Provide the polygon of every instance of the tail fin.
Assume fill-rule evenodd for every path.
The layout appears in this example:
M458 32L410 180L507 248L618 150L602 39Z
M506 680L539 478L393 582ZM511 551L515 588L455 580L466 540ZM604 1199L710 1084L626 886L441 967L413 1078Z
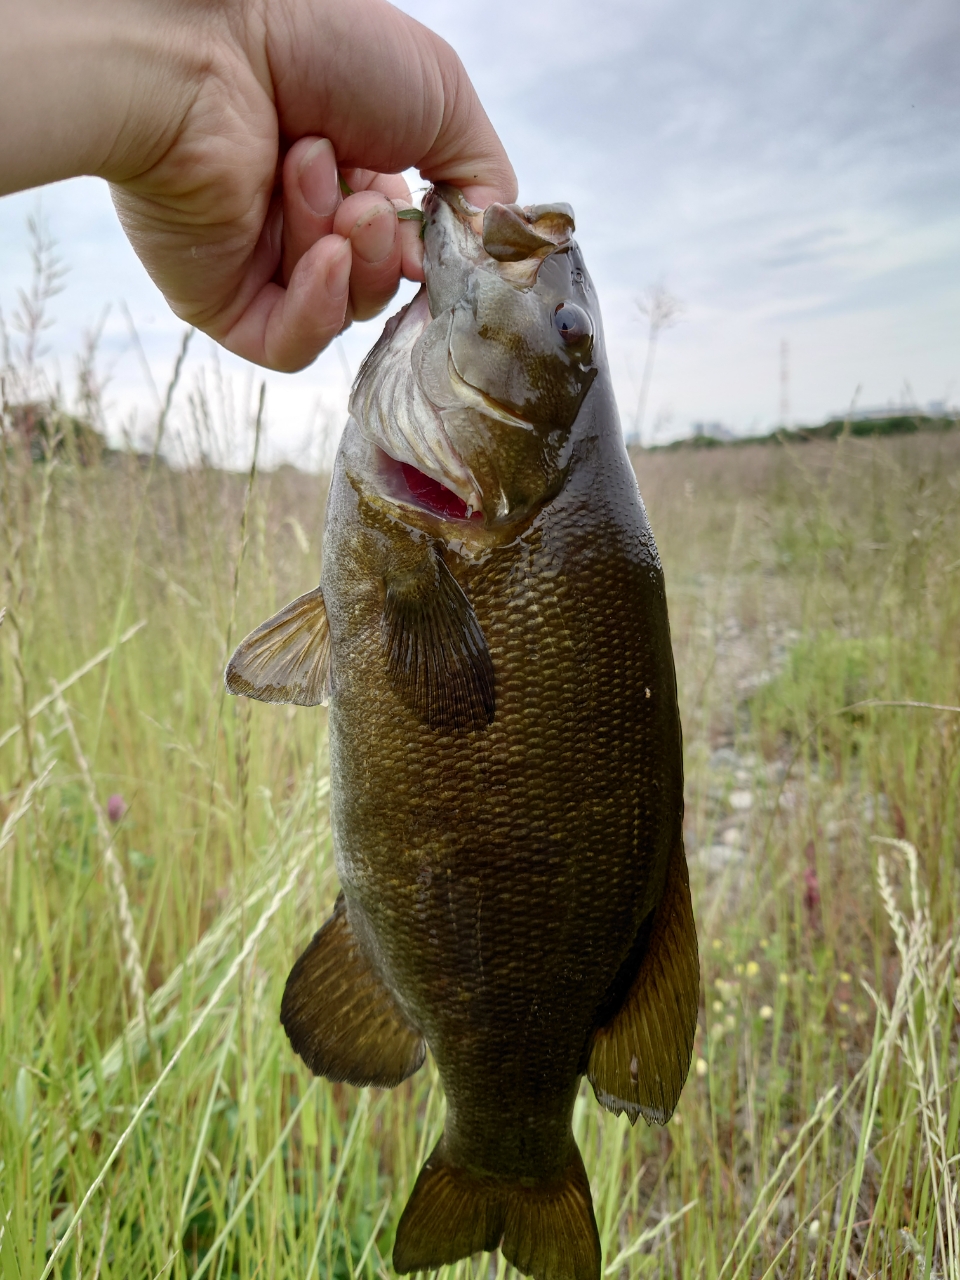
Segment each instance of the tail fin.
M553 1184L511 1188L507 1199L505 1228L501 1248L504 1255L519 1271L538 1280L599 1280L601 1272L601 1252L590 1187L579 1150L571 1139L571 1158L561 1178Z
M398 1225L393 1254L393 1267L399 1274L433 1269L479 1252L492 1252L501 1242L505 1219L502 1184L491 1178L479 1176L449 1163L442 1152L443 1138L423 1166Z
M506 1259L520 1271L536 1280L600 1280L600 1245L588 1180L579 1151L572 1140L568 1166L557 1180L529 1185L474 1173L450 1163L444 1152L443 1138L422 1169L398 1226L393 1255L393 1268L400 1274L430 1270L482 1251L489 1252L499 1245Z

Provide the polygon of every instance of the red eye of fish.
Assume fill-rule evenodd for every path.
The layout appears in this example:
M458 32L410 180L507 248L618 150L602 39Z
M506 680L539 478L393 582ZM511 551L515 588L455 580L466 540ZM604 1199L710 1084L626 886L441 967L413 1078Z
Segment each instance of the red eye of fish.
M575 345L591 334L591 327L589 318L583 310L575 304L566 302L558 305L553 316L554 324L565 344Z
M466 504L458 495L432 478L409 464L401 462L400 467L405 481L411 494L421 505L446 518L466 520L468 516ZM482 519L482 512L476 510L469 518Z

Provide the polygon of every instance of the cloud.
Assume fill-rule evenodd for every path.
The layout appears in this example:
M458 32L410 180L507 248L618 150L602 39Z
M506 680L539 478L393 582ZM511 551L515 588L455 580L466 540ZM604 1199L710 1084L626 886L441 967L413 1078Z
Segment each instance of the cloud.
M463 59L517 167L523 200L570 200L577 212L578 234L601 298L615 387L627 418L633 413L646 336L633 301L653 280L661 279L688 304L684 320L660 341L650 408L682 432L693 420L721 420L740 429L775 423L779 410L779 342L791 343L794 417L813 421L846 406L858 382L863 403L885 403L909 380L920 400L937 399L960 384L960 246L960 10L955 0L794 0L762 6L740 0L599 0L532 6L494 0L477 7L438 0L403 0L402 7L451 41ZM125 294L139 320L144 315L148 351L169 360L178 329L122 239L100 185L91 183L72 209L64 194L83 184L63 184L45 196L73 270L63 309L91 324L106 302ZM269 380L270 400L280 406L275 440L301 438L314 403L346 407L341 355L329 351L306 374ZM0 201L0 299L9 300L12 276L9 201ZM380 329L369 325L352 329L341 348L353 370ZM114 309L106 333L119 353L126 339L122 315ZM137 371L130 351L116 357L133 384Z

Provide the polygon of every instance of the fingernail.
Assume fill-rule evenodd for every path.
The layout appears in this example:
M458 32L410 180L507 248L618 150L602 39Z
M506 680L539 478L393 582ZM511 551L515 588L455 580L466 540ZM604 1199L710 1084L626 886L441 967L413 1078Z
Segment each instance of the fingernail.
M339 254L330 261L327 268L326 282L328 294L333 298L339 298L348 291L352 260L351 248L349 242L345 241L341 245Z
M395 212L391 205L382 204L374 207L356 225L350 237L354 249L367 263L374 265L386 258L394 248L398 225Z
M340 203L340 191L338 182L336 161L332 145L327 139L318 139L309 148L301 159L298 171L298 180L305 202L317 216L326 217L332 214Z

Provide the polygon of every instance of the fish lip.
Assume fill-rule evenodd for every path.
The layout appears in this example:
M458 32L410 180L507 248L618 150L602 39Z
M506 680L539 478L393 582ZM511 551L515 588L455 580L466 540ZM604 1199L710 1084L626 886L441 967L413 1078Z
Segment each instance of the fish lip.
M427 193L423 201L423 210L428 216L437 201L441 200L449 206L463 221L472 222L478 215L482 218L483 210L467 201L461 190L451 184L441 181L434 184Z
M445 204L461 224L472 232L476 261L516 266L523 262L528 271L532 268L534 278L541 262L554 253L567 251L574 243L575 222L572 208L568 204L536 205L523 207L516 203L505 204L495 201L484 209L470 203L459 189L447 183L435 183L423 200L422 210L427 224L436 217L439 203ZM495 228L487 225L491 221L514 225L524 238L522 243L497 250ZM545 220L554 225L538 231L535 224ZM514 283L529 286L530 280L525 281L514 279ZM493 241L488 236L488 232L493 232Z

